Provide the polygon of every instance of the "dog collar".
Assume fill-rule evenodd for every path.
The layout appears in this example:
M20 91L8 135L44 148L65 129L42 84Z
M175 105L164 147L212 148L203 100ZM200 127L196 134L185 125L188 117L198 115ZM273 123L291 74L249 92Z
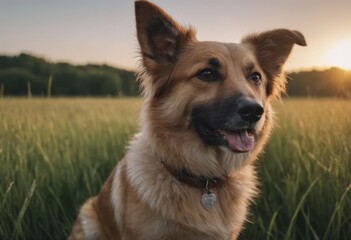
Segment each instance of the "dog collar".
M175 169L168 165L161 159L161 163L163 164L170 174L180 182L194 188L203 189L209 190L208 189L221 187L228 180L228 176L219 177L197 176L191 173L189 170L185 169L180 169L182 170Z
M215 193L210 188L216 188L221 186L228 180L228 176L220 177L216 177L198 176L191 174L189 170L185 169L179 170L173 168L168 165L161 159L161 162L172 176L182 183L195 188L202 189L203 193L201 197L201 203L203 207L207 210L209 210L213 208L217 201L217 197Z

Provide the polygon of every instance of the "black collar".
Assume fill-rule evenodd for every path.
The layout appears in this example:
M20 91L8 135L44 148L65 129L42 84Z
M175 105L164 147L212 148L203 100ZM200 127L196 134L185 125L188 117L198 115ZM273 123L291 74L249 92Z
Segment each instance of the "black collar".
M178 180L178 181L191 187L202 189L207 189L216 188L221 186L226 182L227 182L229 177L227 175L220 177L219 177L197 176L191 173L189 170L185 169L180 169L182 170L175 169L168 165L161 159L161 162L172 176Z

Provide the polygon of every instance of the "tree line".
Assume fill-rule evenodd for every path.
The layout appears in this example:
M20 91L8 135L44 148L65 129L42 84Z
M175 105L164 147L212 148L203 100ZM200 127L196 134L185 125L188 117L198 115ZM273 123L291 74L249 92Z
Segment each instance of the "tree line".
M50 63L44 59L27 54L21 54L17 56L0 56L0 81L1 91L4 96L22 96L26 95L41 96L123 96L133 96L138 95L139 89L134 72L124 70L105 65L91 65L78 66L65 63Z
M297 96L320 97L330 97L351 98L351 71L347 71L342 69L333 67L329 69L323 70L316 70L295 72L289 73L288 78L287 88L287 92L288 96Z
M139 95L139 89L134 72L120 69L105 65L93 65L91 64L82 66L65 63L53 63L49 62L44 59L23 53L17 56L0 56L0 92L1 96L135 96ZM294 72L288 73L287 95L292 97L296 96L305 97L338 97L351 98L351 71L347 71L337 68L331 68L324 70L317 70Z

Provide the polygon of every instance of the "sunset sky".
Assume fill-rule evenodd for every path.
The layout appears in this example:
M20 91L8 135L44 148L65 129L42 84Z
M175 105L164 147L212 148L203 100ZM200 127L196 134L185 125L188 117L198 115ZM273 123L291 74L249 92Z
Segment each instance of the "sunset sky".
M55 1L33 0L0 0L0 54L13 55L25 52L46 58L51 61L66 61L74 64L97 63L104 63L114 66L134 70L137 65L137 43L135 35L133 0L63 0ZM199 40L209 40L229 42L237 42L248 33L283 27L301 31L305 36L308 44L308 48L296 47L287 65L288 70L328 67L332 65L351 69L351 0L345 0L210 0L152 0L181 23L190 24L196 28Z

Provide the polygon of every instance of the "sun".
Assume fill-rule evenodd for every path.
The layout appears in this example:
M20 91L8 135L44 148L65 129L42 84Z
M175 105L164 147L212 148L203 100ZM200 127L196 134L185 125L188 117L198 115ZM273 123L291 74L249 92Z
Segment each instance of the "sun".
M338 42L332 47L330 49L327 55L327 60L329 65L332 66L339 67L344 69L351 70L351 37L350 39L346 39L342 41Z

